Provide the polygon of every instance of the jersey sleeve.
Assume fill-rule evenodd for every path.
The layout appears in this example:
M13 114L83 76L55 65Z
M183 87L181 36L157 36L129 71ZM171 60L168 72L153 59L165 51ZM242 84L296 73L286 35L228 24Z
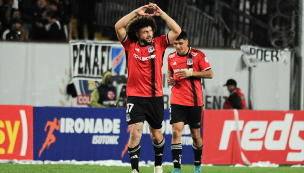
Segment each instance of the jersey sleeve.
M123 40L119 40L123 46L126 51L128 51L130 46L131 41L130 40L127 34Z
M163 36L159 37L156 38L158 42L163 50L164 52L165 50L165 49L171 45L168 37L168 34L164 34L166 35L161 35Z
M173 73L173 70L170 64L170 58L169 58L169 55L167 59L167 63L168 63L168 72ZM170 54L169 54L170 55Z
M200 57L199 58L199 66L201 70L201 71L205 71L211 69L211 66L206 56L203 52L199 52Z

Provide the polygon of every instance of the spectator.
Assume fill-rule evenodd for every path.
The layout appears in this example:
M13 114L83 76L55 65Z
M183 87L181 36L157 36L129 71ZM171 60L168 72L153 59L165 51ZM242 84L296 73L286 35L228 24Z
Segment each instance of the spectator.
M83 40L84 38L84 28L85 24L87 24L88 34L88 39L90 40L94 40L95 36L95 10L96 0L85 1L83 0L77 0L78 5L79 9L77 16L77 23L78 39Z
M70 19L70 10L68 6L69 5L69 1L64 1L64 2L57 0L52 0L51 2L50 0L49 9L56 11L57 18L61 26L61 34L64 39L65 37L65 40L69 40L69 34L72 27L68 25L70 25L71 24Z
M55 16L59 18L58 4L56 1L50 1L48 8L48 10L52 10L55 11L57 16Z
M0 0L0 34L1 36L3 32L6 28L7 23L6 18L6 8L3 3L3 0Z
M91 106L94 107L112 107L116 106L116 95L117 91L116 87L112 85L112 81L110 80L111 74L111 72L107 71L103 74L102 80L102 84L95 89L94 90L91 95L92 95L91 100Z
M63 36L61 34L61 26L59 22L56 18L56 12L52 10L48 10L43 14L43 18L47 19L48 23L48 24L45 25L44 28L46 32L45 33L45 39L48 41L60 41L64 40ZM41 26L40 24L39 28Z
M71 0L63 0L59 2L59 7L61 10L62 21L61 21L63 24L63 29L67 38L69 39L67 40L71 40L72 38L72 26L71 17L72 7L70 1Z
M20 31L21 24L20 20L17 18L12 18L9 22L9 29L5 30L2 37L3 40L20 40L20 33L19 29Z
M21 18L21 14L19 10L14 10L13 15L12 13L12 18L17 18L19 19L21 23L20 32L20 37L21 41L27 41L28 39L27 32L27 28L23 23L22 19Z
M31 32L32 28L32 23L34 23L34 19L35 15L33 12L34 11L33 7L35 7L37 3L37 0L19 0L18 7L22 15L21 16L22 21L23 23L27 28L27 35L28 39Z
M32 30L29 37L32 40L45 40L43 25L47 24L48 21L43 19L42 17L42 13L46 11L46 0L37 0L37 4L31 12L32 13L31 16L33 16L32 25Z
M237 82L233 79L229 79L224 86L227 86L227 88L230 93L230 94L225 100L223 107L223 109L242 109L246 110L247 109L245 97L240 88L237 88Z
M8 0L10 1L7 1L6 7L7 5L6 13L6 17L7 23L9 23L11 16L12 12L15 10L17 10L13 8L14 2L13 0Z

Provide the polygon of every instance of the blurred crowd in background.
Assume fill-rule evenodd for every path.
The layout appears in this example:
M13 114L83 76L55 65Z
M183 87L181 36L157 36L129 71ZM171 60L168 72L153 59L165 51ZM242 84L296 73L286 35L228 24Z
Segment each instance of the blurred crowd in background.
M71 39L71 8L69 0L6 0L0 0L0 31L3 40L17 40L26 41L30 40L35 41L65 41Z
M65 42L72 39L86 39L94 40L95 29L94 24L95 14L95 0L84 1L82 0L0 0L0 30L1 40L32 41L54 41L58 42L63 41ZM72 34L73 28L72 22L73 18L77 19L75 26L77 29L77 38ZM79 7L76 14L72 15L72 7L75 3ZM84 31L85 25L88 30ZM86 37L84 33L84 32L86 32Z
M301 26L301 0L190 0L102 0L0 0L0 40L37 41L42 41L67 42L72 39L105 40L113 40L118 41L116 35L114 27L115 23L123 16L127 14L132 10L138 7L151 2L155 3L178 23L188 33L189 37L190 45L200 47L231 47L233 48L248 44L265 47L284 48L294 48L300 45L301 39L300 34L302 30ZM155 17L158 27L155 33L156 37L168 32L168 28L162 19Z

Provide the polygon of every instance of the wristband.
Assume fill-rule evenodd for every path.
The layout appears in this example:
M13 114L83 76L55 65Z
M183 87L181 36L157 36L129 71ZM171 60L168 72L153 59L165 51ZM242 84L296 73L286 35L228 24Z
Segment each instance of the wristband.
M166 19L168 15L164 12L163 13L161 16L163 19L164 21Z
M191 77L193 75L193 71L189 70L184 70L186 73L187 77Z

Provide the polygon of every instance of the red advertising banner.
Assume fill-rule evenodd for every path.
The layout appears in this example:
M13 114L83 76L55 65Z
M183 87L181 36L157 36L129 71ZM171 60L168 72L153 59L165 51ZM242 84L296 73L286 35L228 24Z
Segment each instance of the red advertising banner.
M5 159L10 160L14 159L21 160L33 160L33 106L22 106L4 105L0 105L0 159Z
M204 121L204 127L203 134L204 138L203 159L203 164L249 164L261 161L270 161L270 163L283 164L304 164L304 111L272 111L220 110L205 110Z
M89 94L85 95L78 95L77 98L77 105L90 105L91 103L91 95Z

